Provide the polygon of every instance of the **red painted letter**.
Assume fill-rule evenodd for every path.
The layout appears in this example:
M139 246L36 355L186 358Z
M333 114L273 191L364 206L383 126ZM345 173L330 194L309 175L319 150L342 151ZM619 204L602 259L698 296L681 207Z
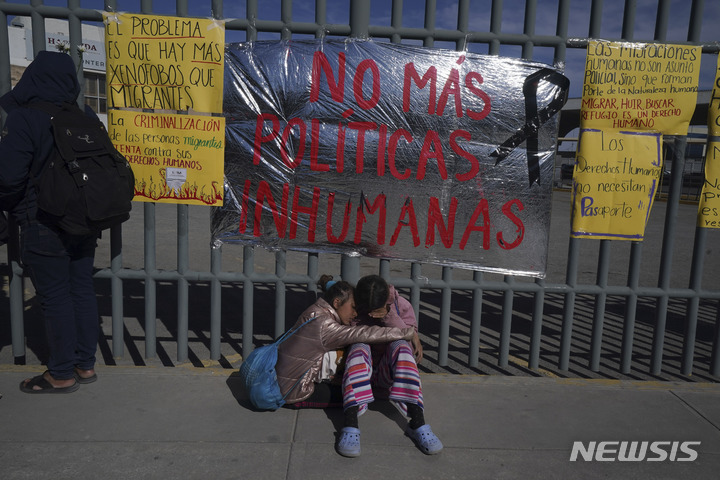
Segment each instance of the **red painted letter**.
M515 214L512 210L512 206L516 205L519 212L523 211L524 207L522 203L519 199L513 199L503 205L502 210L503 214L515 224L517 228L516 231L517 235L515 240L511 243L508 243L504 240L502 232L498 232L496 236L499 246L503 249L508 250L513 249L520 245L524 237L524 225L521 219L515 215Z
M443 245L447 248L451 248L453 243L455 216L458 202L456 197L452 197L448 214L448 222L446 227L439 204L439 199L431 196L428 213L428 224L426 238L426 248L435 244L435 227L437 226Z
M479 231L483 232L483 249L488 250L490 246L490 224L488 203L487 199L482 198L475 209L463 235L459 248L463 250L467 243L471 232L475 231ZM478 219L482 214L482 225L477 225L476 223Z

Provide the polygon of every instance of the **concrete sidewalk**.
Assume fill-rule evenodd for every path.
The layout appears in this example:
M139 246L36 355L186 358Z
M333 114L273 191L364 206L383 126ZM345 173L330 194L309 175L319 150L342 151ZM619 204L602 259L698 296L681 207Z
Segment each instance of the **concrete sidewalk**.
M3 479L303 479L391 478L396 479L599 478L716 479L720 468L720 385L712 383L636 382L525 377L423 374L426 418L446 447L438 456L424 456L402 432L406 422L388 402L378 402L360 419L362 456L355 459L343 458L333 451L336 433L342 426L340 410L280 410L272 413L249 410L234 369L185 367L98 367L99 380L69 395L27 395L17 389L22 379L42 372L43 367L2 365L0 371L0 469ZM658 445L668 456L664 461L585 461L580 454L575 462L570 461L573 444L580 440L587 449L591 442L653 441L677 442ZM608 444L602 458L616 458L617 445ZM676 461L690 456L686 450L697 452L696 461ZM659 458L649 448L645 458Z

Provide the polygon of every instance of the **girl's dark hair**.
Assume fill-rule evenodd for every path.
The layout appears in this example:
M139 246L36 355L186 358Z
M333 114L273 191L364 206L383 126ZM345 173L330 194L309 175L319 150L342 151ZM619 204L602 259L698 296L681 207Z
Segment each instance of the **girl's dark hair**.
M389 295L389 285L383 278L377 275L368 275L359 280L355 288L355 302L358 313L365 314L378 308L385 306Z
M323 297L331 306L336 297L341 300L341 305L348 301L350 297L354 292L352 285L345 281L333 281L333 276L329 275L322 275L318 281L318 285L323 292Z

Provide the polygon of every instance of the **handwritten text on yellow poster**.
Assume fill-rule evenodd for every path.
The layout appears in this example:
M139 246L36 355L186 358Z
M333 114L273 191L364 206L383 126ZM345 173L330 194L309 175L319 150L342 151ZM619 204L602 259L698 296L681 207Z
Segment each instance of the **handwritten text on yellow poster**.
M708 107L708 136L713 137L720 137L720 56L719 54L714 86Z
M576 238L643 240L646 222L650 212L662 169L662 134L647 132L626 132L583 129L580 134L574 177L573 208L571 235Z
M699 203L698 216L698 227L720 228L720 137L715 141L708 142L705 160L705 178Z
M691 118L696 106L701 54L701 47L681 45L594 41L589 41L585 70L581 111L581 128L624 129L656 131L669 135L685 135Z
M213 20L190 18L126 14L105 13L105 33L107 64L108 103L110 107L173 110L218 113L222 112L223 68L224 54L224 25Z
M708 107L708 140L705 160L704 181L698 209L698 227L720 228L720 55L718 61L714 86Z
M111 137L115 146L131 163L136 181L134 200L168 203L180 203L219 206L223 204L224 143L225 117L166 114L154 114L131 111L110 110L108 115L111 126Z

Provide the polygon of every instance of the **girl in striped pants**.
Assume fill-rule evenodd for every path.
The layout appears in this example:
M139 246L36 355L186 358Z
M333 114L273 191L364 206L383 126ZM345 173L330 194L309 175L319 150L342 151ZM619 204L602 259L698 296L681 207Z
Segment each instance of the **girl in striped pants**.
M380 276L370 275L360 279L356 286L355 303L359 315L355 321L356 325L373 325L402 328L413 326L416 331L411 343L402 339L388 344L355 344L348 348L343 379L343 405L345 416L345 426L342 430L337 447L338 452L345 456L354 457L360 455L360 431L358 427L358 417L364 413L376 395L389 400L405 415L410 417L406 433L416 444L420 450L429 455L439 453L444 446L425 422L421 383L417 365L422 360L422 347L417 334L417 323L411 304Z

